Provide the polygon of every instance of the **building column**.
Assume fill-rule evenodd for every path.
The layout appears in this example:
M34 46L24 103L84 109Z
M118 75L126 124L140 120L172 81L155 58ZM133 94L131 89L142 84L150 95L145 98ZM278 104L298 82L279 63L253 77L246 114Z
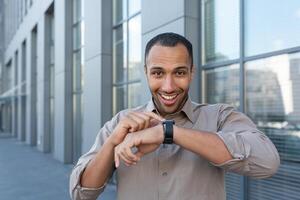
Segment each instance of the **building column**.
M40 151L45 152L49 152L50 150L49 137L49 130L48 126L49 126L48 120L48 116L49 114L47 110L48 99L46 95L47 93L46 76L47 76L45 68L45 17L44 15L42 19L38 21L37 30L37 36L38 34L37 41L37 58L38 56L37 63L37 118L37 146Z
M12 99L11 97L12 109L12 136L14 137L18 137L18 107L17 90L12 91ZM17 60L16 62L17 57L15 53L14 52L12 61L11 66L13 70L12 71L12 77L13 77L11 85L12 88L16 88L16 84L18 79L17 76L17 70L16 66Z
M27 120L26 125L27 123L26 130L26 143L32 145L32 146L36 145L37 141L37 109L36 94L37 96L36 84L37 86L36 79L36 70L37 65L36 61L37 51L37 31L35 27L33 32L33 30L32 30L27 40L27 71L27 82L26 86L27 96L26 107L27 105L26 120Z
M85 30L85 34L84 43L85 41L84 53L85 62L83 77L84 82L83 89L83 107L84 111L83 116L82 143L82 153L88 152L95 140L97 134L102 125L112 117L112 79L111 81L112 73L112 12L111 14L112 1L108 0L95 1L91 0L86 0L84 5L85 11L84 21L86 29Z
M24 106L25 99L24 101L25 96L23 94L23 89L24 83L22 82L23 70L23 61L22 63L23 57L23 51L22 44L20 44L18 48L18 60L17 58L18 65L17 63L18 71L18 77L17 92L17 96L18 102L17 100L18 114L18 139L21 141L25 141L25 123L24 119L25 109L25 104Z
M59 160L65 163L72 163L72 72L72 36L72 5L72 0L63 0L61 1L55 1L54 7L55 25L55 31L54 36L55 40L54 44L55 60L55 83L54 118L55 118L54 125L54 157Z

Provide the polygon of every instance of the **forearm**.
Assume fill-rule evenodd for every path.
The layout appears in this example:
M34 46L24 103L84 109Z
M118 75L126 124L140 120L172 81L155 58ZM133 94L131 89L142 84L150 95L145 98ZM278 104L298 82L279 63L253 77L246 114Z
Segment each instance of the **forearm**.
M112 172L114 163L114 147L113 143L110 142L110 137L104 144L97 154L96 155L90 162L87 166L81 177L81 185L82 187L93 188L98 188L103 186L109 178Z
M189 129L174 126L174 136L173 134L174 143L184 148L197 154L211 162L215 164L220 164L232 159L232 157L228 150L223 142L216 134L207 132Z

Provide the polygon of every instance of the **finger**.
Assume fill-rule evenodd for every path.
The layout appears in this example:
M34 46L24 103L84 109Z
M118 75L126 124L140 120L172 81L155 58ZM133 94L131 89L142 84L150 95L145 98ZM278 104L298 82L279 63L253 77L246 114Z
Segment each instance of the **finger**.
M135 154L136 158L137 156L137 161L139 161L140 160L143 155L144 157L144 153L143 153L139 151L138 150Z
M127 152L126 148L122 148L121 152L120 150L120 154L123 160L124 157L124 161L131 164L135 161L127 154L126 150Z
M140 130L144 129L145 123L145 122L144 118L141 117L133 112L129 114L129 117L133 120L138 124L138 130Z
M124 152L121 151L119 155L121 159L121 161L122 159L124 163L128 166L132 165L133 164L135 163L129 159L125 156Z
M124 152L126 154L127 158L129 158L132 162L136 162L137 160L137 159L136 155L133 154L131 148L126 148Z
M162 124L162 122L155 119L151 119L150 121L150 125L148 126L153 127L159 124Z
M119 166L120 160L119 162L119 157L117 153L117 148L116 146L114 153L115 167L118 168Z
M130 132L134 132L138 130L139 128L139 126L137 122L131 118L129 117L127 117L126 122L127 124L128 122L129 127L128 131Z
M142 126L141 130L149 127L151 117L145 114L146 113L138 112L134 112L136 113L132 113L143 120L143 128Z
M163 121L166 120L162 117L152 112L144 112L144 113L152 118L157 120L159 121Z

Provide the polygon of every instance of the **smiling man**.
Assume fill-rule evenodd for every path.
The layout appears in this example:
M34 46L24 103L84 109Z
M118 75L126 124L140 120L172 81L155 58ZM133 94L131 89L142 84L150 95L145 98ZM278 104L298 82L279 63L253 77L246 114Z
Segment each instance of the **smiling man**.
M228 171L257 178L266 178L275 173L280 163L277 150L267 136L260 132L249 118L232 107L224 104L206 105L192 102L188 94L190 84L194 75L192 44L184 37L174 33L163 33L151 39L147 44L145 52L145 65L144 69L152 96L151 100L145 105L132 109L121 111L102 127L96 138L95 143L89 152L81 157L72 172L70 182L70 192L73 199L96 199L103 190L113 171L117 171L117 197L121 200L158 200L162 199L179 200L190 199L213 200L222 200L226 197L224 185L224 173Z

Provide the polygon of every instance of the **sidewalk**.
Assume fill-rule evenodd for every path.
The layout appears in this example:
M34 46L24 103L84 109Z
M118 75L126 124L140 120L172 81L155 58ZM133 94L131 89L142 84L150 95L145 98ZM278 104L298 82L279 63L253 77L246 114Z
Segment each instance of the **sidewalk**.
M0 199L7 200L12 200L16 199L21 200L65 200L70 199L68 188L69 186L69 175L73 166L71 165L66 165L52 158L52 154L45 154L40 152L35 148L21 142L16 139L0 133ZM100 199L103 200L112 200L116 199L115 194L115 190L113 186L108 186Z

